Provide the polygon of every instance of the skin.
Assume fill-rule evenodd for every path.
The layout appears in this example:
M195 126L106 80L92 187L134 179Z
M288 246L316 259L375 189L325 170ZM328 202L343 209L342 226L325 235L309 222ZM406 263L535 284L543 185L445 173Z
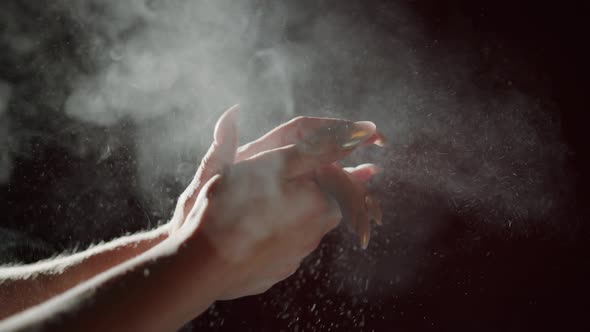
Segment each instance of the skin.
M368 245L370 219L380 222L381 212L362 184L379 170L370 164L344 170L334 163L346 156L356 147L379 140L373 124L367 123L356 125L336 119L297 118L275 129L259 139L238 149L235 107L225 112L216 125L213 144L203 160L193 180L179 199L174 216L169 224L153 231L121 239L69 257L27 266L0 269L0 293L3 298L19 298L21 301L2 301L0 312L7 319L0 325L0 329L21 329L35 327L64 330L127 330L160 331L175 330L202 312L213 302L261 293L295 272L302 259L316 248L322 237L344 219L359 233L362 246ZM343 123L346 128L353 126L353 131L336 137L309 137L320 128L328 126L341 129ZM258 188L255 195L244 195L244 188ZM357 141L353 147L348 146L353 135ZM331 199L335 199L340 209L331 204Z
M168 225L151 231L124 237L106 244L99 245L74 255L58 258L23 266L0 268L0 315L0 319L8 317L47 300L81 283L150 249L168 237Z

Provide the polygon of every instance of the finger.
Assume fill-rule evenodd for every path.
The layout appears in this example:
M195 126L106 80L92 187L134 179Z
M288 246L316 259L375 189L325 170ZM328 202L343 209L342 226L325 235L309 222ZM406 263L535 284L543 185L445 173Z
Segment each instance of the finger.
M275 149L263 152L249 159L244 160L241 164L245 164L244 167L252 167L267 172L274 171L278 172L281 177L291 179L311 172L317 168L322 167L341 159L353 151L353 149L361 144L375 133L376 128L374 123L366 121L362 122L346 123L337 126L327 127L322 127L306 137L298 143Z
M235 105L224 112L219 119L216 124L214 132L214 140L212 144L204 157L194 178L183 194L182 200L183 217L188 215L201 188L210 178L219 173L225 168L233 164L238 144L236 117L239 110L239 106Z
M325 118L309 117L300 116L293 119L275 128L255 141L249 143L239 147L236 157L236 161L244 160L252 157L259 153L288 145L293 144L301 140L312 132L312 131L324 126L338 124L347 122L346 120Z
M352 175L352 177L361 182L364 183L370 180L373 176L382 172L382 168L374 164L368 163L366 164L362 164L355 167L345 167L344 170L348 173Z
M368 192L366 186L362 182L358 180L350 173L344 171L344 173L350 180L356 191L362 198L362 204L366 212L367 218L362 220L357 226L357 232L360 238L361 242L361 247L366 250L370 239L371 231L371 221L374 220L375 213L373 205L370 210L367 205L367 199L372 202L371 196Z
M368 245L370 234L370 228L369 217L365 205L365 198L366 194L353 183L345 171L332 165L328 166L320 169L316 173L316 179L321 189L334 198L337 202L340 208L342 216L344 222L351 226L360 238L361 247L365 249Z
M200 172L198 178L199 182L205 183L213 176L234 163L236 152L238 145L238 137L236 119L239 106L235 105L223 113L216 124L214 132L214 141L211 146L199 168Z
M363 144L369 145L370 144L374 144L381 147L385 147L389 146L389 142L385 137L383 134L378 131Z
M382 225L382 211L379 204L366 189L364 185L366 174L357 174L367 172L368 164L363 164L365 165L360 165L351 172L347 172L347 174L359 192L363 192L365 196L365 204L370 220L374 221L377 225Z
M352 182L357 186L362 187L362 184L366 183L370 178L376 174L380 173L382 170L381 168L373 164L363 164L356 167L348 167L344 169L348 174ZM365 202L369 217L372 220L378 225L382 225L382 211L378 202L368 193L365 198Z
M382 219L383 217L381 208L379 204L371 195L367 195L365 198L365 202L367 210L371 219L374 220L377 225L383 225Z
M257 140L240 147L235 158L237 162L250 158L262 152L297 143L301 141L322 127L335 127L353 123L347 120L327 118L306 117L301 116L277 127ZM372 144L382 145L380 144L386 141L381 133L375 132L368 140Z

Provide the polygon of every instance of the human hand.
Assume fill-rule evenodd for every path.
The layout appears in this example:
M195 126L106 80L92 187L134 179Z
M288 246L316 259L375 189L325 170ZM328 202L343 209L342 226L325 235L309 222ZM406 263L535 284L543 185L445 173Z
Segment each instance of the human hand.
M210 178L219 173L226 167L272 149L289 145L301 141L305 138L309 140L326 140L339 128L350 126L352 122L339 119L304 117L299 117L279 126L257 140L244 145L236 149L238 142L235 116L239 109L237 104L226 111L220 118L215 127L213 142L202 161L193 179L179 198L171 224L171 230L175 231L181 226L194 204L196 198L202 187ZM345 214L354 215L356 210L362 206L358 202L366 201L369 218L380 224L382 216L381 211L376 201L366 193L365 183L375 174L380 172L380 168L372 164L365 164L355 167L344 168L344 172L340 172L337 165L320 170L316 173L329 173L327 177L320 177L320 182L337 200ZM351 217L348 224L361 238L367 240L370 232L369 222L365 219L358 221ZM375 132L362 142L361 146L372 144L384 147L387 143L382 133ZM352 183L345 186L338 185L338 181L329 183L332 177L340 177L342 181ZM360 197L354 194L364 194ZM351 190L353 186L357 191ZM344 179L345 174L348 180Z
M185 212L192 207L206 205L205 212L201 214L200 235L215 247L216 254L230 266L230 278L220 299L226 299L259 293L293 273L303 258L316 248L323 236L337 225L341 217L338 209L331 205L326 193L331 194L339 204L343 215L361 235L363 248L367 246L370 228L369 218L380 222L381 212L361 184L379 170L373 165L367 164L345 171L332 163L346 156L355 146L380 140L373 123L368 122L354 123L337 119L299 118L277 128L258 140L240 148L236 154L237 136L234 118L236 109L231 109L220 118L215 131L215 141L201 166L193 184L192 193L184 197L184 205L179 204L179 211L188 216L188 223L196 215ZM201 183L225 167L224 175L214 178L205 190L207 196L200 195L202 202L194 202L194 197L202 188ZM227 170L234 160L238 163ZM202 211L198 208L192 211Z

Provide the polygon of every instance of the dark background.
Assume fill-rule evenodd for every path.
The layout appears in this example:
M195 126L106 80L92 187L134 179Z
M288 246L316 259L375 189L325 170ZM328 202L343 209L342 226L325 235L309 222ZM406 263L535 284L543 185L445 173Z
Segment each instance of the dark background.
M297 274L263 295L217 304L201 317L187 326L186 330L301 331L378 331L467 330L494 331L555 330L586 331L590 326L587 317L589 302L588 200L587 107L587 7L566 2L544 4L540 1L404 1L405 5L416 15L426 34L421 40L437 40L440 50L475 50L473 83L489 91L502 90L499 77L510 77L513 85L532 97L552 106L553 115L562 119L562 131L570 151L565 167L575 193L552 222L529 222L525 230L516 231L504 224L481 223L482 216L469 211L457 212L444 197L432 192L424 192L408 183L397 183L395 190L404 193L401 201L413 214L404 215L406 220L443 220L437 234L426 242L413 240L420 237L419 227L405 228L401 222L390 222L378 230L367 252L360 251L353 246L341 249L342 239L351 239L342 229L331 234ZM57 19L35 6L6 0L0 8L33 20L33 28L63 29L61 36L47 44L53 50L38 58L20 59L8 53L0 53L0 77L14 85L28 83L9 104L12 132L19 133L16 139L29 145L28 154L17 156L14 171L9 183L0 187L0 226L21 231L38 240L37 252L23 251L21 261L30 261L95 241L98 237L107 239L166 220L166 212L151 211L138 193L134 162L133 123L124 121L109 129L80 123L65 116L60 110L67 89L50 89L52 82L68 79L60 68L75 59L84 71L93 67L77 57L72 44L84 45L84 33L65 17ZM90 150L82 156L69 150L63 141L103 140L109 137L122 147L115 155L97 166L94 161L101 151ZM388 1L359 1L351 15L369 16L378 28L393 34L398 27L388 23ZM412 274L400 275L390 268L391 261L413 260ZM75 234L54 232L58 224L80 224ZM330 283L333 273L348 281L341 286ZM386 220L397 212L384 200ZM378 195L388 197L377 181L373 186ZM183 185L171 183L171 198ZM287 25L293 38L298 38L297 29ZM416 39L415 48L428 47ZM93 184L94 179L101 179L100 185Z

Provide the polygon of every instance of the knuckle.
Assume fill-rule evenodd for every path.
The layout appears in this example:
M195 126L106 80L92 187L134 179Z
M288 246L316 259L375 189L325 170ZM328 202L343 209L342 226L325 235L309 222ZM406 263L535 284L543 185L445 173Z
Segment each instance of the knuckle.
M291 124L298 125L305 123L309 118L310 117L304 116L298 116L289 121Z
M264 293L271 289L274 285L272 284L271 284L263 286L259 291L259 295L260 294Z
M274 286L275 282L274 282L267 280L262 284L257 286L252 292L255 295L264 293L270 289Z
M331 231L336 228L339 224L340 222L340 218L329 218L326 223L326 227L325 232L327 233Z
M299 116L294 118L289 122L289 125L294 127L294 133L295 139L299 140L303 139L304 134L304 130L303 130L306 124L309 120L309 117L303 116Z
M299 268L300 264L298 263L296 264L290 265L281 270L277 273L277 277L279 280L283 280L286 279L296 273Z
M319 238L309 242L302 247L302 252L300 256L305 257L312 253L312 252L316 250L319 245L321 241L321 238Z
M262 294L269 290L272 286L273 285L263 285L265 286L260 286L252 289L249 291L245 292L245 296L257 295Z

